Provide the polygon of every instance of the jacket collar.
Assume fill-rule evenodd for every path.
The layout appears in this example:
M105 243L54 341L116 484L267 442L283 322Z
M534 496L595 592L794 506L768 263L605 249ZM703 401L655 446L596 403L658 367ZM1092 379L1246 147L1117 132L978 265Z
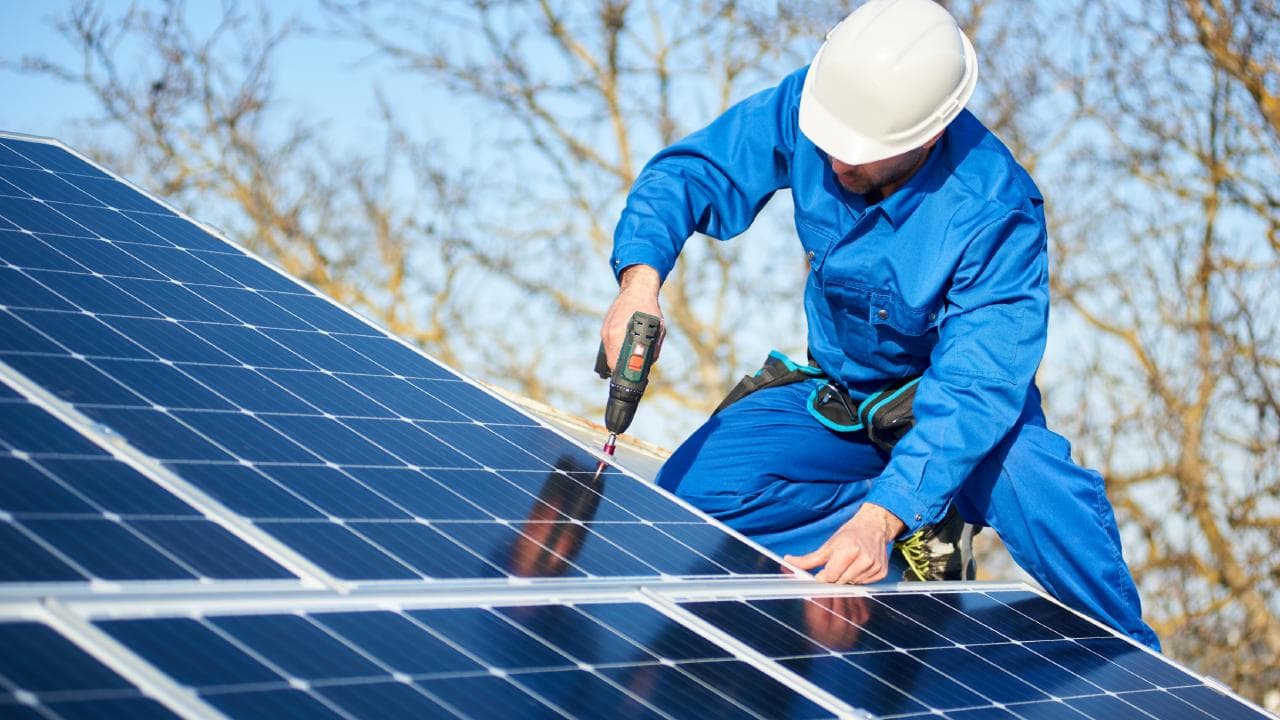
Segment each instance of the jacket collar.
M946 168L942 158L945 154L945 145L948 139L949 129L931 149L926 160L916 172L895 192L886 199L872 206L879 209L889 222L896 228L900 227L929 194L940 185L945 178L938 175L946 173Z

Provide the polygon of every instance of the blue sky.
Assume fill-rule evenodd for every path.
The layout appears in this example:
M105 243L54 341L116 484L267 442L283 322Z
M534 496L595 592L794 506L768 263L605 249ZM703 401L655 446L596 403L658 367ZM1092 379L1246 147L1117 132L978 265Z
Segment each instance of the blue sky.
M438 111L450 105L431 95L419 81L391 72L384 62L368 60L357 43L339 38L321 27L293 35L281 49L274 65L276 94L289 110L285 115L324 122L333 138L362 138L380 127L376 114L374 87L380 87L407 115L427 119L438 128L460 115ZM82 89L49 78L20 73L15 66L25 57L42 56L78 65L73 49L54 27L55 19L66 15L75 4L72 0L58 0L50 2L0 2L0 90L7 102L0 103L0 130L57 137L74 145L77 132L72 121L95 111L93 100ZM315 0L273 0L270 5L274 22L293 18L304 24L324 25L325 19ZM197 33L212 27L221 14L221 2L187 2L186 17ZM107 0L101 4L107 17L123 15L130 3L124 0Z

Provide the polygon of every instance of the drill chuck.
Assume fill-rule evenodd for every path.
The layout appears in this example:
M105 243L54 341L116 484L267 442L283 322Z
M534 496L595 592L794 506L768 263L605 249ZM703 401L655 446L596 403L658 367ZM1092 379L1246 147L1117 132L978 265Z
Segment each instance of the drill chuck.
M611 433L622 434L628 429L635 416L643 390L638 391L630 388L611 383L608 402L605 413L605 426Z

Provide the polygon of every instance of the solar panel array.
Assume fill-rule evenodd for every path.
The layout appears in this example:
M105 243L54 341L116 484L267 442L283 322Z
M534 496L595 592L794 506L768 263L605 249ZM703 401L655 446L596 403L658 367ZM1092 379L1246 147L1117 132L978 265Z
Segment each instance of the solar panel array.
M779 559L514 408L477 385L56 143L0 134L0 717L487 717L848 717L1263 717L1260 711L1043 597L1026 591L868 592L846 588L805 599L797 579L779 576Z

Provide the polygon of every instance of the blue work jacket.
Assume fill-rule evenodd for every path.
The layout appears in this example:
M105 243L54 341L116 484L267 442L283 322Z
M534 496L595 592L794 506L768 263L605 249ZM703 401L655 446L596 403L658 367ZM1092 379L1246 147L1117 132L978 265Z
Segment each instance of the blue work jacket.
M798 105L806 67L776 85L737 104L706 127L657 154L637 177L615 231L612 264L615 274L634 264L652 265L665 279L687 239L696 231L724 241L745 231L776 190L791 188L797 233L810 267L805 292L809 352L819 366L848 389L855 400L895 378L922 374L914 404L916 426L898 445L866 498L901 517L910 530L939 519L959 485L1020 420L1044 423L1032 385L1045 346L1048 316L1047 240L1042 195L1005 146L967 110L951 123L922 166L899 190L878 203L842 189L825 155L798 130Z

